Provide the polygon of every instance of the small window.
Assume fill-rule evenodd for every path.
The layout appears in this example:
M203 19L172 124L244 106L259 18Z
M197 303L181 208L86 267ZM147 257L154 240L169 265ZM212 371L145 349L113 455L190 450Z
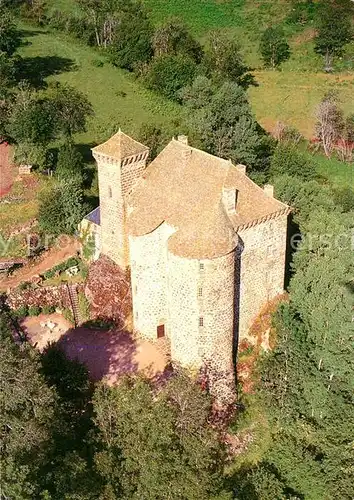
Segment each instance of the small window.
M157 338L159 339L165 337L165 325L163 324L158 326L157 327Z
M199 268L200 270L204 270L204 263L199 263Z
M199 326L202 327L204 326L204 318L203 317L199 317Z
M138 311L136 311L135 315L135 319L138 320Z
M201 297L202 297L203 293L203 291L201 287L198 289L198 296Z
M136 284L134 288L134 293L137 294L137 291L138 289Z
M109 198L112 198L112 189L110 185L108 189L108 194Z

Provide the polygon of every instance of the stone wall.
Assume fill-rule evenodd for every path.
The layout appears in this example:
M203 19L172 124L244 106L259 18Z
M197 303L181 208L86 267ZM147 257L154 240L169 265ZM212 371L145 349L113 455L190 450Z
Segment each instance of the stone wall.
M134 158L126 159L120 161L97 154L94 155L96 159L98 168L99 193L100 199L101 233L101 252L109 257L122 268L128 267L129 261L128 240L126 226L126 207L125 198L128 193L141 175L146 167L146 162L147 152Z
M40 287L33 289L22 290L16 289L10 290L7 296L7 304L13 309L17 309L22 306L36 306L40 307L47 306L52 306L62 308L71 308L71 305L66 285L61 286L45 287ZM79 291L83 291L83 285L77 285Z
M284 286L287 228L287 216L283 215L277 218L239 232L240 241L244 248L241 254L240 265L239 306L239 339L247 338L249 328L266 302L272 299L283 292Z
M131 278L133 305L134 330L143 336L152 340L156 340L157 336L157 326L165 324L165 334L169 337L168 307L167 303L168 291L167 244L168 237L175 231L172 227L164 223L151 233L137 237L129 236L130 250Z
M234 323L235 253L233 252L225 256L210 260L198 260L186 259L169 254L169 311L171 342L171 360L181 365L198 370L204 369L209 381L210 391L220 403L227 404L233 401L235 393L235 387L233 361Z
M100 203L101 233L101 251L115 262L122 267L126 267L127 263L127 246L125 226L125 214L124 201L121 189L121 170L120 161L115 161L101 156L97 157Z

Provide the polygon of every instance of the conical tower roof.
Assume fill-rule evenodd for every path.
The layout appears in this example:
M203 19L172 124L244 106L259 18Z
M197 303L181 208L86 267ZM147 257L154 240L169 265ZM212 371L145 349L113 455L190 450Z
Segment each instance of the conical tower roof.
M146 152L150 149L147 147L125 134L119 129L118 133L117 133L104 143L93 148L92 151L118 160L137 155Z

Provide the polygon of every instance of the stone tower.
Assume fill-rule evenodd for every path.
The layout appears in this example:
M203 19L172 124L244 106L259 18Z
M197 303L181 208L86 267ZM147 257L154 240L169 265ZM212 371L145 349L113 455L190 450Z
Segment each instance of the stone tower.
M131 138L120 131L106 142L92 149L93 155L97 163L100 201L101 241L101 252L109 257L124 270L129 264L128 242L126 225L127 211L127 197L133 186L145 169L149 151L147 147Z

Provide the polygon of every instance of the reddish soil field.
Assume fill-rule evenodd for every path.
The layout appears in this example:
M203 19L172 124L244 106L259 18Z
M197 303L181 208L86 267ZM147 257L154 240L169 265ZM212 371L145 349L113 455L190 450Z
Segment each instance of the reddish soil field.
M167 362L166 358L156 344L133 338L131 334L113 329L109 330L98 330L83 328L75 328L59 314L41 315L37 317L30 317L23 320L22 325L32 345L41 350L50 342L57 342L70 359L77 359L87 366L92 379L97 380L104 378L110 384L115 384L123 374L131 374L142 372L151 378L159 378L164 372ZM40 326L49 320L57 325L51 332L47 327Z
M14 178L14 170L13 166L11 162L11 149L9 145L5 142L0 144L0 196L7 194L10 190L12 186Z

